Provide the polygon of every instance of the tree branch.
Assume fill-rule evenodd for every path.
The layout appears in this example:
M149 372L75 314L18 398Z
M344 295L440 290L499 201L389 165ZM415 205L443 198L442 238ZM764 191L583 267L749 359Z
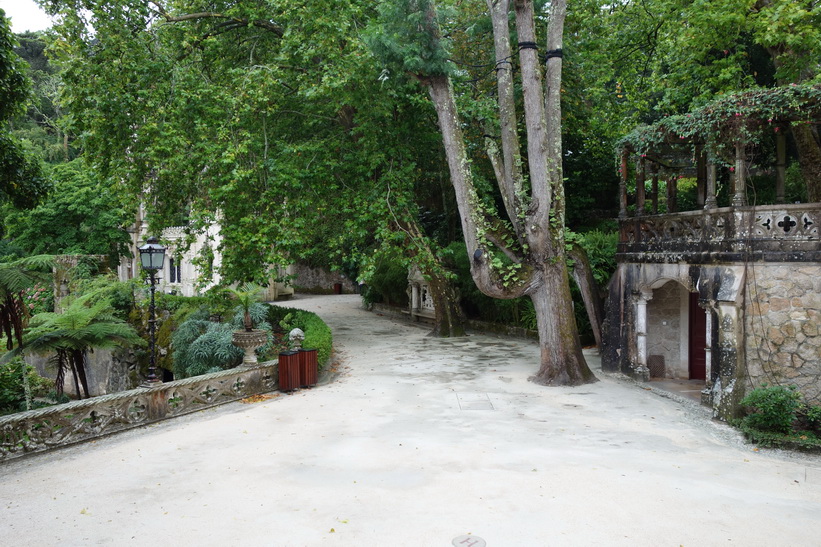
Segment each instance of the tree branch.
M246 18L236 17L217 12L199 12L180 15L170 15L159 1L153 0L151 3L156 7L157 11L164 19L168 23L173 23L206 19L222 19L230 21L238 25L232 28L239 28L239 26L254 26L272 32L281 38L284 34L284 29L280 26L265 20L251 20Z

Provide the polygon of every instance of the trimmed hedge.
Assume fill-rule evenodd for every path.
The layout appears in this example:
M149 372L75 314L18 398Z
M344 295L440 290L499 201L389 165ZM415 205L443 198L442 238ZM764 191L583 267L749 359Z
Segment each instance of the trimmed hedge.
M292 308L269 305L268 321L275 330L279 327L286 336L293 328L300 328L305 334L305 338L302 344L304 348L317 349L317 356L320 371L328 364L332 350L332 334L330 329L320 317L313 312Z

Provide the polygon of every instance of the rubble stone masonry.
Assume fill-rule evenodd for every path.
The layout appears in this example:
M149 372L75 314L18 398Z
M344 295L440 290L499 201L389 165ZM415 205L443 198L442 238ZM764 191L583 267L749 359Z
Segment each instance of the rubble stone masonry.
M748 265L745 332L748 375L749 384L754 388L764 384L796 385L808 400L818 402L821 398L821 264L791 263L769 264L753 263Z

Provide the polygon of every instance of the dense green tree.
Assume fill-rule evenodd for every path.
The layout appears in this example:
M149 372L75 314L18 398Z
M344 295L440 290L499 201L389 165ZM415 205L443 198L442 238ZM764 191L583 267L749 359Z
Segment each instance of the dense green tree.
M69 163L55 165L51 170L55 185L45 202L30 210L20 210L8 205L4 207L3 214L7 237L30 254L80 254L107 255L111 264L116 264L120 257L129 253L130 237L125 228L133 219L132 208L123 203L124 196L108 185L99 181L80 158Z
M26 70L25 62L13 51L17 44L4 11L0 8L0 201L9 201L19 207L29 207L37 203L49 187L43 175L40 163L37 157L24 148L23 143L11 133L9 124L14 117L22 113L30 91L30 83L25 74Z
M442 212L448 200L435 197L442 182L441 152L430 123L430 114L419 102L418 91L409 96L389 85L382 94L379 68L358 35L374 10L348 1L296 3L289 1L269 2L213 3L206 13L193 3L79 2L64 0L52 3L64 16L52 48L65 67L66 96L77 131L82 132L84 149L101 175L121 180L130 193L145 195L153 232L177 219L186 210L189 229L196 231L219 218L221 227L224 280L267 280L269 266L288 263L303 256L330 265L358 264L370 250L387 242L402 246L408 257L422 263L426 273L448 283L436 254L437 245L419 223L422 214Z
M28 65L27 77L32 81L32 92L24 115L18 116L14 123L13 134L28 145L32 152L38 153L44 161L51 163L64 162L76 157L77 151L73 146L73 140L64 127L70 120L60 103L59 96L63 85L59 69L50 62L46 53L47 42L44 32L28 32L16 35L19 44L14 50Z
M816 0L720 0L707 3L693 0L644 0L623 2L592 2L584 20L589 31L598 34L597 40L586 44L586 56L598 61L598 77L590 88L603 96L615 96L622 102L612 109L612 115L623 115L621 122L653 122L667 115L682 114L723 94L755 87L819 82L821 75L821 6ZM796 124L791 128L809 198L814 201L821 200L821 139L816 128L806 124Z

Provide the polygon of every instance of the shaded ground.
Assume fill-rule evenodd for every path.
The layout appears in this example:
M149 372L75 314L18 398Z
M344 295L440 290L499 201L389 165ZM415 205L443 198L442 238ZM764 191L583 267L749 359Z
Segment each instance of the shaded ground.
M756 451L725 425L712 423L696 404L664 397L596 373L603 381L578 388L544 388L526 381L537 370L538 347L532 342L475 335L462 339L428 339L425 328L398 323L361 310L357 296L300 297L287 305L317 311L334 330L339 376L329 384L252 404L233 404L87 444L0 465L0 522L7 545L240 545L448 546L455 537L470 533L495 546L588 545L815 545L821 535L821 461ZM588 355L595 370L598 358Z

